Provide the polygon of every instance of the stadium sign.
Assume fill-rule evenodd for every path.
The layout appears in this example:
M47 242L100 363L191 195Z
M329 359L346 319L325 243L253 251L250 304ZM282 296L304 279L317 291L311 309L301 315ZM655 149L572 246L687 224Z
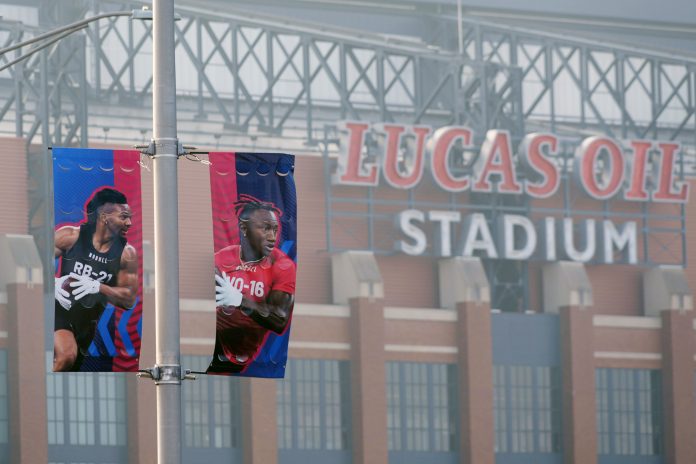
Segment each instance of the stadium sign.
M394 189L411 190L422 182L425 169L429 170L435 183L444 191L454 193L467 192L524 195L540 200L555 196L563 179L559 137L549 133L531 133L523 137L515 158L509 132L502 130L489 130L479 149L474 148L474 132L466 126L448 126L434 130L430 127L345 121L338 124L340 150L337 169L332 178L332 185L378 186L381 178ZM585 219L578 224L571 218L546 217L536 226L529 217L516 214L499 214L492 229L482 213L464 215L451 209L426 211L408 209L396 214L395 225L404 237L396 241L395 249L410 255L424 255L428 246L427 230L434 230L435 254L445 257L454 255L469 256L477 252L485 257L525 260L534 255L546 260L567 259L582 262L595 261L613 263L616 252L623 253L625 262L637 263L637 221L625 221L618 225L609 220ZM680 148L679 143L642 140L619 141L605 136L593 136L582 140L575 150L571 176L579 189L595 200L623 199L628 202L648 202L682 204L688 202L689 184L676 178ZM452 234L452 227L459 227L460 234ZM463 160L466 154L473 155L468 163Z
M520 166L515 166L510 136L506 130L489 130L471 169L473 174L454 175L451 168L455 143L465 150L473 149L473 130L462 126L449 126L432 131L430 127L389 124L372 125L372 129L380 134L381 162L366 161L365 137L371 124L359 122L344 122L339 124L341 138L338 168L333 179L335 184L366 186L378 186L381 171L385 181L394 188L411 189L421 182L427 158L433 178L442 189L451 192L493 192L492 177L497 176L500 180L497 186L497 193L530 195L535 198L548 198L556 193L560 185L560 169L553 159L557 154L559 139L556 135L545 133L534 133L524 136L518 154ZM592 136L582 141L575 153L574 177L582 189L590 196L598 200L612 199L621 193L626 201L646 201L684 203L688 201L688 183L675 181L676 155L680 147L679 143L629 140L630 157L616 140L603 136ZM400 169L399 153L403 141L410 137L416 142L409 173ZM648 155L651 150L658 150L660 163L653 184L658 187L649 192L647 188L648 169ZM522 168L527 175L527 180L519 181L515 173Z
M438 224L439 234L436 240L436 254L441 257L458 256L472 256L479 250L486 258L500 258L514 260L529 260L537 251L538 244L544 246L542 258L548 261L554 261L561 258L579 262L586 262L596 259L607 264L615 263L615 251L624 252L626 263L637 264L637 225L635 221L628 221L617 227L612 221L605 220L598 224L594 218L581 221L579 234L575 232L575 222L570 217L558 221L552 217L545 218L540 232L530 219L523 215L504 214L498 218L498 235L494 238L485 216L478 212L462 217L459 212L433 210L426 213L413 208L398 213L396 224L408 240L398 240L395 244L396 250L415 256L423 254L427 247L427 238L422 226L428 222ZM451 232L452 226L460 226L460 240L456 243ZM577 241L583 243L581 247L576 246ZM557 255L560 248L561 256Z

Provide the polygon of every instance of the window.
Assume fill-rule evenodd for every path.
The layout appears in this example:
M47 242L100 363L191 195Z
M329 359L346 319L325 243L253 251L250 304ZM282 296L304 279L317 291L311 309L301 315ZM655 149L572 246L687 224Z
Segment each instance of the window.
M650 456L661 455L663 451L662 401L660 371L644 369L612 369L605 368L596 370L596 395L598 447L598 455L635 455Z
M126 446L126 415L125 380L122 375L107 373L70 373L70 375L49 374L47 385L48 421L48 445L85 445Z
M390 362L386 364L387 386L387 399L388 447L390 451L452 452L457 449L456 420L456 369L454 365L399 362Z
M49 452L49 459L54 462L84 460L86 455L100 457L96 462L117 462L127 457L126 383L124 375L115 373L85 373L56 374L49 372L52 368L52 352L47 354L47 425Z
M559 453L561 446L561 398L559 369L555 367L496 365L494 369L494 400L495 446L496 453Z
M182 418L183 422L182 439L184 448L240 449L240 438L239 418L241 414L241 409L239 393L239 379L230 376L198 375L196 381L182 382ZM182 363L188 370L204 372L210 361L209 357L201 356L182 356Z
M290 359L285 374L285 379L278 381L277 396L278 450L318 450L337 451L350 449L350 397L349 366L346 361L328 360Z

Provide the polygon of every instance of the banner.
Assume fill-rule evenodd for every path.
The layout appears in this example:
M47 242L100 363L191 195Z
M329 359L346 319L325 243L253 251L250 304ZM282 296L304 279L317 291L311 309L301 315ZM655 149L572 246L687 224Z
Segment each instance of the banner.
M210 153L215 265L216 315L216 340L213 359L206 373L260 377L282 378L284 374L295 290L296 270L296 224L297 210L294 177L294 155L280 154Z
M56 274L55 281L54 371L137 371L140 352L142 325L142 217L140 179L139 152L118 150L53 148Z

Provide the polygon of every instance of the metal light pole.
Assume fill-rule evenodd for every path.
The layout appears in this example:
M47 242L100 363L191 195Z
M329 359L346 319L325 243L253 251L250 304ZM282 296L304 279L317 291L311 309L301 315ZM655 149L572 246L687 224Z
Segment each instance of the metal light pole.
M159 375L155 376L157 395L157 435L158 463L163 464L177 464L181 462L181 386L179 300L178 200L177 169L178 146L176 120L175 43L175 29L174 0L153 0L153 127L154 155L153 166L154 188L154 217L156 325L156 369Z
M23 55L1 67L0 70L8 68L99 19L116 16L129 16L134 19L153 20L153 142L146 152L153 157L155 232L156 363L154 367L140 370L141 374L153 379L157 387L157 435L158 463L163 464L179 464L181 460L181 379L180 352L178 234L178 197L177 162L179 151L176 122L175 41L175 28L174 0L154 0L152 14L147 9L106 13L88 18L40 35L28 40L0 49L0 57L4 54L38 42L42 42Z
M464 52L463 33L463 27L462 20L463 22L462 7L462 0L457 0L457 20L458 42L458 51L461 56Z

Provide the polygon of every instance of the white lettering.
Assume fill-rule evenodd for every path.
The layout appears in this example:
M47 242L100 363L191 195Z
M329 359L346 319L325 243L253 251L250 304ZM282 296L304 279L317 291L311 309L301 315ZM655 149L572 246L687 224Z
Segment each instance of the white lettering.
M466 217L464 221L464 231L463 235L464 239L461 255L468 257L473 256L474 251L480 250L485 252L488 258L497 258L498 254L486 219L484 215L480 213L474 213Z
M570 260L580 262L589 262L594 256L596 247L595 232L595 219L589 219L582 222L584 226L578 235L581 243L580 246L584 246L584 250L578 250L575 246L575 238L574 223L571 218L563 218L563 240L565 253Z
M562 259L585 263L596 259L608 264L615 263L617 252L622 253L627 263L634 264L638 263L637 235L637 225L634 220L617 225L605 219L601 224L601 231L594 219L586 219L578 223L569 218L544 217L535 221L523 215L505 214L497 219L494 237L485 215L481 213L463 214L458 211L444 210L420 211L413 208L400 212L396 217L396 226L405 237L395 240L395 250L414 256L423 255L433 241L432 255L442 257L455 255L467 257L478 255L484 258L518 260L540 259L551 261Z
M530 258L533 254L536 248L537 242L537 235L534 225L531 220L524 216L518 215L504 215L498 220L502 223L502 227L498 227L499 236L498 247L502 247L504 251L504 258L513 260L525 260ZM516 230L522 231L522 235L516 234ZM523 244L517 248L517 243Z
M401 232L415 243L409 243L403 240L399 240L396 244L396 249L406 254L415 256L423 254L426 250L427 244L426 236L423 230L413 223L415 221L422 223L426 220L423 212L413 209L409 209L398 214L396 221Z
M451 211L430 211L428 214L429 221L438 222L440 231L438 245L438 252L440 257L449 257L452 255L451 246L451 224L460 222L461 218L461 214L459 212Z
M557 258L556 247L555 218L551 217L547 217L544 221L544 236L546 248L546 261L555 261Z
M106 264L107 263L107 259L105 257L99 256L91 252L88 255L89 259L102 263Z
M622 225L619 230L611 221L605 220L603 223L603 231L602 238L604 262L608 264L614 263L614 246L618 252L627 248L627 262L630 264L637 264L637 228L635 222L627 222Z

